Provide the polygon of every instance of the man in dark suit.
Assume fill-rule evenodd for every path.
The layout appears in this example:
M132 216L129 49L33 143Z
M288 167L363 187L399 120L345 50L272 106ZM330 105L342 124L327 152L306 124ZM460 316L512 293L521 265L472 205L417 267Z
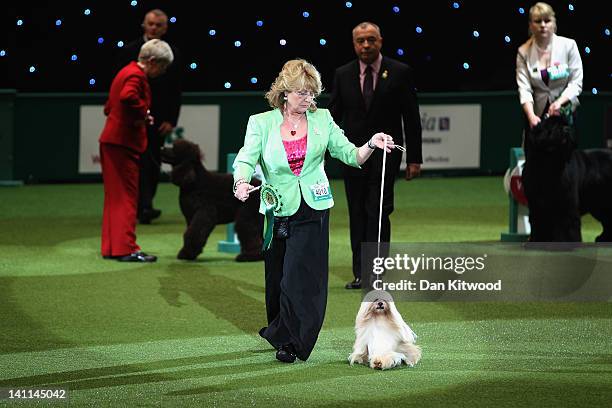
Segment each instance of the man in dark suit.
M341 125L349 139L356 145L365 144L373 133L382 132L392 135L396 145L405 145L407 158L406 181L420 175L420 166L422 162L421 129L420 115L412 72L410 66L381 55L382 39L379 27L372 22L362 22L352 30L353 43L358 59L338 68L335 73L331 98L328 106L336 122ZM382 170L382 151L376 150L370 160L363 165L361 170L344 166L344 179L349 211L351 245L353 256L352 260L354 280L346 285L347 289L361 289L361 243L366 242L378 242L379 205ZM394 197L393 184L400 169L402 155L395 153L387 156L386 164L380 239L384 243L389 242L391 233L389 217L393 210Z
M152 97L151 114L155 121L152 125L147 126L148 147L146 152L141 156L140 171L140 179L138 207L138 218L141 224L148 224L161 215L161 211L153 207L153 201L159 181L161 165L160 152L166 136L172 133L177 124L180 109L181 89L181 60L177 49L171 45L174 56L174 61L163 76L149 80ZM161 39L167 31L168 25L168 18L165 12L158 9L154 9L146 13L142 26L144 32L143 36L128 44L124 47L118 58L117 69L121 68L131 61L136 60L141 46L147 41L153 39Z

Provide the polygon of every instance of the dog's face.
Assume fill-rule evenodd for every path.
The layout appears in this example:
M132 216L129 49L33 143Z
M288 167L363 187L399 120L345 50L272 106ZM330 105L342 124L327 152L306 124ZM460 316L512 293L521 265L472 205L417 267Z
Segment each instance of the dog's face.
M376 299L369 303L368 310L369 313L380 315L381 314L388 314L390 311L389 303L386 300L382 299Z
M531 147L537 151L552 154L566 154L572 151L576 146L573 129L567 122L563 116L552 116L543 120L536 126L527 133L527 142Z
M372 291L366 295L362 302L360 310L358 314L358 319L364 320L368 320L372 318L390 318L394 313L393 299L387 292L381 291Z
M171 180L173 184L183 187L191 185L196 179L196 173L195 169L197 164L201 168L202 155L198 145L192 142L182 139L178 139L173 142L172 147L165 147L161 149L161 158L162 162L172 165Z
M178 139L173 142L172 147L163 147L161 150L161 158L162 162L172 165L178 165L190 161L202 161L202 155L198 145L184 139Z

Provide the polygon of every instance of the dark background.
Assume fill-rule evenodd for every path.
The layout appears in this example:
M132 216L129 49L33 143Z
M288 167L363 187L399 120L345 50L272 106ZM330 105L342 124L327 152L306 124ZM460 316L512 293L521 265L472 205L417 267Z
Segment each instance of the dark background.
M218 2L213 6L212 2L160 1L138 1L134 7L129 0L113 1L10 2L0 18L0 49L6 54L0 57L0 88L15 88L19 91L52 92L72 91L105 92L109 89L118 41L129 42L142 34L140 25L147 10L159 7L177 20L170 24L166 38L182 51L185 91L263 91L267 89L285 61L297 57L308 59L316 65L322 74L325 87L330 91L334 68L355 58L351 41L351 30L359 21L370 20L380 25L384 39L383 53L409 64L416 70L418 92L444 92L515 90L515 60L517 47L527 40L527 12L533 2L504 0L491 2L459 1L456 9L451 1L352 1L352 7L346 8L346 1L300 1ZM611 90L612 75L611 57L611 36L604 31L612 29L609 13L603 11L604 3L585 1L550 1L557 14L558 34L574 38L579 45L585 72L584 93ZM328 41L324 47L318 43L321 37ZM233 45L236 39L243 43L238 49ZM283 38L288 41L284 48L278 42ZM196 70L188 68L193 61L198 65ZM218 32L214 37L209 35L210 28ZM424 30L420 35L415 31L418 25ZM481 34L477 39L472 35L475 29ZM464 62L470 63L470 70L463 69ZM88 8L92 11L88 17L82 12ZM77 61L70 61L72 53L78 56ZM301 15L304 11L311 13L307 19ZM256 26L257 20L263 20L263 27ZM104 43L98 44L97 37L104 37ZM399 47L405 51L403 55L396 54ZM37 67L34 73L29 72L30 65ZM58 18L63 21L59 27L54 23ZM399 13L393 13L393 6L399 7ZM23 25L17 26L17 19L23 19ZM508 44L504 39L505 35L512 39ZM251 83L251 77L257 77L257 83ZM225 88L225 82L231 82L231 88Z

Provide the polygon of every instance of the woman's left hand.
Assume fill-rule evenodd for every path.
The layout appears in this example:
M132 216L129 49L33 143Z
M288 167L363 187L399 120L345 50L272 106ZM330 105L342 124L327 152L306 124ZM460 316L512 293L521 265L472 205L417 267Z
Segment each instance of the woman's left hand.
M386 134L381 132L380 132L371 137L372 143L377 147L381 149L385 148L385 140L386 142L386 152L389 153L396 147L393 140L392 136Z

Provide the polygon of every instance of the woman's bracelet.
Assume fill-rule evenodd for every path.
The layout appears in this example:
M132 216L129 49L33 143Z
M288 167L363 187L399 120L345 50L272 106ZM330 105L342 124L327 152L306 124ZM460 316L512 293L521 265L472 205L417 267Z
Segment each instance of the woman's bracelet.
M374 150L376 149L376 145L373 145L372 142L372 138L370 138L367 143L367 145L370 149Z
M235 193L236 191L238 186L247 182L243 179L241 178L235 181L233 185L233 192Z

